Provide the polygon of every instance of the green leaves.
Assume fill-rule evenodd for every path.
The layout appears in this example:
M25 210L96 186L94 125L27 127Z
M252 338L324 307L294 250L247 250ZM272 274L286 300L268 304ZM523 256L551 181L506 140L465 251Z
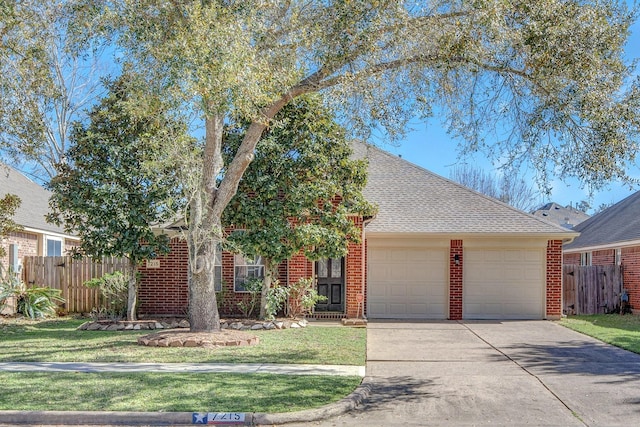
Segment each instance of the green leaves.
M135 263L168 251L168 236L153 234L151 225L169 220L177 209L181 208L179 189L175 169L167 160L163 145L167 137L185 138L186 126L168 117L166 107L158 101L148 100L145 110L138 109L131 101L138 101L135 90L140 83L135 75L126 75L109 84L110 94L90 112L90 124L75 123L72 135L72 146L67 153L68 163L59 165L59 173L51 182L49 186L53 193L50 203L52 210L48 220L64 225L65 229L81 238L81 249L86 255L97 256L109 255L128 257Z
M370 214L374 209L364 199L361 193L366 183L366 164L350 159L351 150L345 136L345 130L336 124L331 113L323 107L319 96L306 96L292 101L276 118L277 124L265 134L255 153L255 158L244 175L236 195L231 201L223 216L223 223L244 229L243 233L233 233L227 239L246 254L258 254L268 258L276 265L302 250L312 259L343 256L346 252L348 241L359 241L360 234L349 215ZM243 136L240 125L236 128L229 128L225 141L224 152L227 161L233 156Z
M22 202L19 197L13 194L6 194L4 197L0 198L0 241L10 233L15 231L19 231L22 227L14 222L13 217ZM5 251L4 247L0 247L0 256L5 256Z

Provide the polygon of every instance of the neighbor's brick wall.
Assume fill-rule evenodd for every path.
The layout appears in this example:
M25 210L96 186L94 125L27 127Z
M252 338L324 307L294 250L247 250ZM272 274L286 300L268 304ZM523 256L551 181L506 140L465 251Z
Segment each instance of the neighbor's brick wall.
M18 244L18 257L21 263L25 256L38 256L38 235L26 232L15 232L9 234L2 243L6 253L4 257L0 258L0 262L3 269L8 268L9 262L9 244Z
M450 244L449 269L450 274L449 279L449 320L461 320L463 316L463 240L451 240ZM455 255L459 255L459 264L456 266L455 259Z
M615 265L615 249L610 249L606 250L594 251L592 252L591 265ZM579 258L578 261L579 263Z
M567 265L580 265L580 253L573 253L569 254L564 254L564 264Z
M145 263L139 269L141 276L139 291L139 307L138 312L143 315L187 316L188 298L187 276L188 250L186 241L175 237L170 243L171 252L157 258L160 262L160 268L154 269L147 268Z
M552 319L560 318L562 311L562 240L549 240L547 245L546 256L546 319Z
M630 247L628 248L623 248L621 252L621 261L623 268L623 287L627 290L629 297L629 302L635 315L640 313L640 247Z

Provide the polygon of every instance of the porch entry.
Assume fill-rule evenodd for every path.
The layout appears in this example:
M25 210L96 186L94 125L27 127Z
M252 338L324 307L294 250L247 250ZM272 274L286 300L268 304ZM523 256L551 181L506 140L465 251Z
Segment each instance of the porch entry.
M344 312L345 289L344 282L344 258L333 258L316 261L317 290L319 295L325 296L327 300L321 303L316 304L315 310L322 312Z

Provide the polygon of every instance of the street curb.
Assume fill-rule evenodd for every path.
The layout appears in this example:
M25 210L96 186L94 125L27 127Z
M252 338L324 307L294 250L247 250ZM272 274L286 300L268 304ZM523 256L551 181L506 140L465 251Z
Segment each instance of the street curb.
M252 425L258 426L263 425L273 425L300 422L318 421L344 414L355 409L370 396L371 388L365 376L365 378L362 383L349 395L337 402L320 408L290 413L263 414L257 413L253 415Z
M7 425L129 425L177 426L182 425L193 425L193 412L103 412L81 411L0 411L0 426ZM282 424L301 422L317 421L344 414L354 409L359 405L369 396L371 390L366 377L361 384L350 394L339 401L320 408L288 413L267 414L263 413L247 413L245 424L254 426Z

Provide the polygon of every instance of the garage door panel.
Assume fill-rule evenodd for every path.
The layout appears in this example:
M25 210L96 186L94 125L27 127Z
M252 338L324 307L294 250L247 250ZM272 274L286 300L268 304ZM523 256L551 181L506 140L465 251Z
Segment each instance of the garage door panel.
M447 251L443 248L414 247L397 247L393 248L377 247L371 247L369 251L368 300L368 316L372 318L446 318L447 271L448 265Z
M489 319L539 319L544 317L544 285L545 281L544 266L544 250L538 248L534 249L517 249L474 248L465 250L463 281L463 314L464 318Z

